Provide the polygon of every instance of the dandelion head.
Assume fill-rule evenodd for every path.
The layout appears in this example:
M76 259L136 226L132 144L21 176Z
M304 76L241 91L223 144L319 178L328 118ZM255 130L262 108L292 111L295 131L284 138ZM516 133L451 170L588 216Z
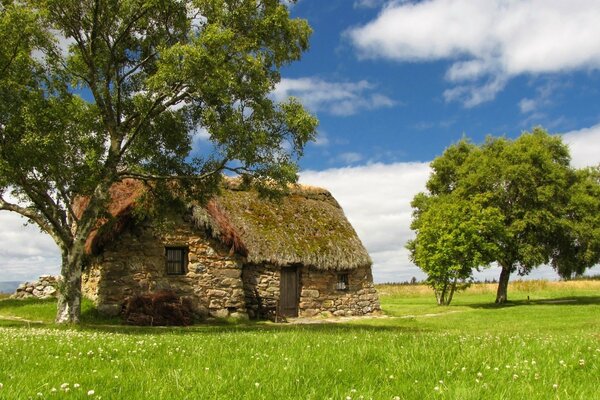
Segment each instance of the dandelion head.
M556 383L552 385L553 389L556 390L558 389L558 383L557 385Z

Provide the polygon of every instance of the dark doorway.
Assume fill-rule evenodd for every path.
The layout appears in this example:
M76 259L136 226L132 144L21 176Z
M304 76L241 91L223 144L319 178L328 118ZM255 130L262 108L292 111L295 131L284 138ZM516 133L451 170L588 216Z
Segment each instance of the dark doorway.
M281 267L280 286L280 297L279 312L282 316L293 317L298 317L299 285L299 273L298 268L294 266L294 267Z

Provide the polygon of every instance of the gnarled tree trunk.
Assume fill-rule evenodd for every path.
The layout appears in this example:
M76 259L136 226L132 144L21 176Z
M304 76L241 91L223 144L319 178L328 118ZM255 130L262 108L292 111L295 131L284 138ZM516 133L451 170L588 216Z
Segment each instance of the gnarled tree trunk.
M496 298L495 303L500 304L504 304L507 300L507 292L508 286L511 270L511 265L502 265L502 269L500 274Z

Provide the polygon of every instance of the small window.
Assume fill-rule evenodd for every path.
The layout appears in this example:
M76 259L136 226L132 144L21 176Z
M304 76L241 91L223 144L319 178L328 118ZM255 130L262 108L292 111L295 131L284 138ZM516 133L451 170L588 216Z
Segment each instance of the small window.
M182 275L186 273L187 261L187 248L179 247L166 247L166 270L168 275Z
M337 290L346 291L349 289L349 277L348 273L341 273L337 275L337 279L336 288Z

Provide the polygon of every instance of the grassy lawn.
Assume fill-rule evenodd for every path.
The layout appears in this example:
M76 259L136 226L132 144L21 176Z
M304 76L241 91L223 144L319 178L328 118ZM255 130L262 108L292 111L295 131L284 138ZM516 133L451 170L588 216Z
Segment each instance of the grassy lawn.
M259 323L197 325L190 328L138 328L112 325L115 321L98 319L89 303L84 304L84 325L74 330L51 324L55 306L54 302L0 300L0 392L0 399L90 399L482 399L597 399L600 371L600 281L560 283L540 282L515 282L509 289L510 304L502 307L493 306L494 286L476 285L465 293L460 293L451 307L438 307L429 289L419 286L383 286L379 288L383 307L389 318L364 319L343 323L302 325ZM42 322L38 323L8 320L9 316Z

